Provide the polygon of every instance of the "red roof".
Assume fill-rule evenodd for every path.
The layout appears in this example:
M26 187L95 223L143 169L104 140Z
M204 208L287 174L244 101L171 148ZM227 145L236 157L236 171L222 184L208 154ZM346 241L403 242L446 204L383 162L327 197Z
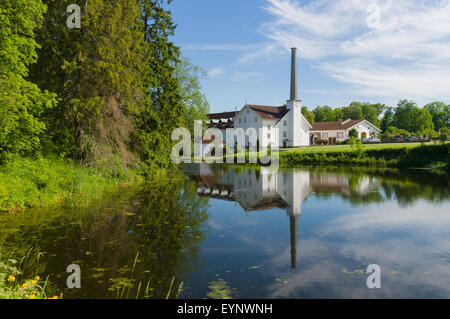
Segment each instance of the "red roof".
M238 112L225 112L221 113L215 113L209 114L207 115L210 120L215 119L219 120L221 119L230 118L234 118L237 113Z
M287 107L285 106L277 107L271 106L251 105L247 105L248 107L254 111L264 119L268 119L279 120L283 118L288 112Z
M311 131L333 131L346 130L364 121L365 120L345 120L347 121L326 122L318 122L313 124L312 127Z

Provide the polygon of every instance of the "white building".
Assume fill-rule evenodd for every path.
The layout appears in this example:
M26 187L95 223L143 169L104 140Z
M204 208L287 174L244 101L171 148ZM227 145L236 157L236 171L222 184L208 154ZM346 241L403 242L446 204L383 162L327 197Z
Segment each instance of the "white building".
M358 138L364 139L377 136L381 133L380 129L371 123L365 120L353 120L349 119L345 121L331 122L322 122L314 123L310 132L310 141L312 145L317 140L325 140L329 142L332 146L338 142L342 142L349 139L349 133L352 129L356 129L358 133Z
M211 114L207 115L210 119L209 128L219 129L222 134L219 140L233 149L237 142L243 147L249 147L251 141L258 141L261 148L266 148L270 145L274 149L309 146L317 140L327 140L331 144L335 144L340 141L348 140L350 130L357 129L359 138L368 138L380 134L381 130L374 125L365 120L355 121L349 119L342 122L322 122L311 125L303 115L301 110L302 106L297 94L297 71L296 48L291 48L291 80L290 97L285 106L279 106L245 105L240 111ZM234 128L234 131L226 131L230 128ZM258 145L251 144L255 149ZM205 151L210 150L206 146Z
M239 143L243 147L248 147L252 137L257 134L256 140L259 140L259 146L266 149L269 145L274 149L290 147L310 146L310 140L309 132L312 126L301 113L301 102L298 98L297 91L297 74L296 49L292 48L291 79L291 95L285 106L276 106L246 105L238 112L232 112L213 114L209 115L210 121L209 128L216 128L222 131L224 143L234 148L235 143ZM225 134L227 128L235 128L234 134Z

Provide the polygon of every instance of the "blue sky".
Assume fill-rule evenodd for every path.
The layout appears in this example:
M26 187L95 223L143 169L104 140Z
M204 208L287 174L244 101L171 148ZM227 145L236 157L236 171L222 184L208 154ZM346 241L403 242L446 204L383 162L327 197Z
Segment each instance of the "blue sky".
M174 40L181 49L183 55L208 72L208 77L202 80L203 91L207 96L213 112L231 111L246 104L282 105L289 97L290 61L290 47L298 47L299 81L299 95L305 105L312 108L318 105L345 106L354 101L364 101L394 106L400 99L407 98L415 101L421 106L436 99L450 103L450 0L308 0L174 0L169 6L178 26Z

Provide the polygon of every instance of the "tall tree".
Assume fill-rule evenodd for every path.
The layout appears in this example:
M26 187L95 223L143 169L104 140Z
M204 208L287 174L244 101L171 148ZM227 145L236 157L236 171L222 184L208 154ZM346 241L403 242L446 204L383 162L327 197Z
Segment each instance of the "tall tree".
M42 44L39 60L32 77L40 84L56 91L61 99L60 106L47 116L54 127L54 139L63 146L57 151L69 152L75 157L93 165L101 165L112 171L120 170L134 162L134 158L127 145L134 127L132 115L137 112L141 100L139 67L144 63L141 57L143 38L142 28L138 19L141 13L138 0L117 0L113 1L93 0L84 1L81 29L68 29L66 25L67 15L62 15L70 1L48 0L49 11L46 17L46 26L42 30L39 38Z
M380 117L386 108L386 106L381 104L380 104L361 103L361 108L363 116L364 119L377 126L378 128L381 124Z
M29 72L29 66L37 61L36 49L39 47L35 40L35 29L42 25L42 17L46 9L41 0L1 0L0 5L0 126L0 153L9 152L25 154L38 151L40 147L40 137L46 128L44 123L38 118L47 109L53 107L56 101L54 95L47 92L43 92L33 83L26 80Z
M445 103L441 102L433 102L424 106L425 109L431 114L432 118L435 128L436 132L444 128L450 128L450 105L446 105Z
M176 65L175 75L178 81L178 84L180 89L181 103L185 106L186 110L184 114L184 126L190 129L191 133L193 134L195 120L201 120L206 121L209 110L209 103L205 95L202 93L201 88L200 80L206 76L206 72L199 67L193 64L186 58L182 58Z
M149 167L170 165L171 139L171 134L174 129L183 125L185 107L181 102L179 84L175 75L175 66L179 61L179 50L169 38L173 35L176 27L172 20L171 12L163 7L164 0L141 0L141 18L143 25L146 61L145 66L142 70L143 74L142 85L144 95L143 106L138 113L136 119L138 132L135 136L137 151L144 162Z
M426 133L434 129L434 125L431 116L426 109L422 109L418 108L415 102L407 100L401 100L398 104L393 117L393 125L398 128L403 129L410 132L419 133Z
M335 121L335 115L332 108L328 106L317 106L313 111L315 119L315 122L324 122Z
M310 111L306 106L303 106L302 109L302 113L306 119L307 119L310 124L314 124L315 122L315 117L314 112Z
M381 132L386 132L388 128L388 127L392 126L393 121L393 117L394 113L392 108L388 107L390 108L387 108L383 115L383 117L381 121L381 124L380 129L383 131Z
M352 102L348 107L344 107L343 110L343 114L345 119L359 120L363 120L364 118L361 106L361 103L357 102Z

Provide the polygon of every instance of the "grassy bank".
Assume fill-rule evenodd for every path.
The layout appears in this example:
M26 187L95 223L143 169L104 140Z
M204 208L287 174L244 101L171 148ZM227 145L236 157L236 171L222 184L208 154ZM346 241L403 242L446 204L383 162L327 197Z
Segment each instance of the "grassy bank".
M328 145L324 146L316 146L296 148L292 149L286 149L281 152L296 152L300 151L305 152L314 152L337 151L351 151L355 149L355 147L350 145ZM389 148L390 149L415 148L424 145L436 145L435 143L429 142L424 143L418 142L413 142L411 143L394 143L372 144L363 144L363 149L367 150L378 149L385 149Z
M413 145L404 145L368 147L367 146L342 148L343 147L310 148L285 151L280 153L280 164L292 166L299 164L338 164L361 165L375 167L418 168L449 168L449 157L450 143L445 144Z
M41 278L39 274L39 262L41 254L37 251L31 250L24 256L18 257L13 254L6 255L0 248L0 299L58 299L62 298L62 293L57 294L55 288L48 280L48 278Z
M121 184L137 181L137 176L132 172L125 173L115 176L90 167L82 166L66 159L56 158L40 158L36 159L15 157L3 159L0 165L0 211L17 212L27 208L48 206L58 204L71 206L86 205L94 199L101 197L105 192L116 189Z

